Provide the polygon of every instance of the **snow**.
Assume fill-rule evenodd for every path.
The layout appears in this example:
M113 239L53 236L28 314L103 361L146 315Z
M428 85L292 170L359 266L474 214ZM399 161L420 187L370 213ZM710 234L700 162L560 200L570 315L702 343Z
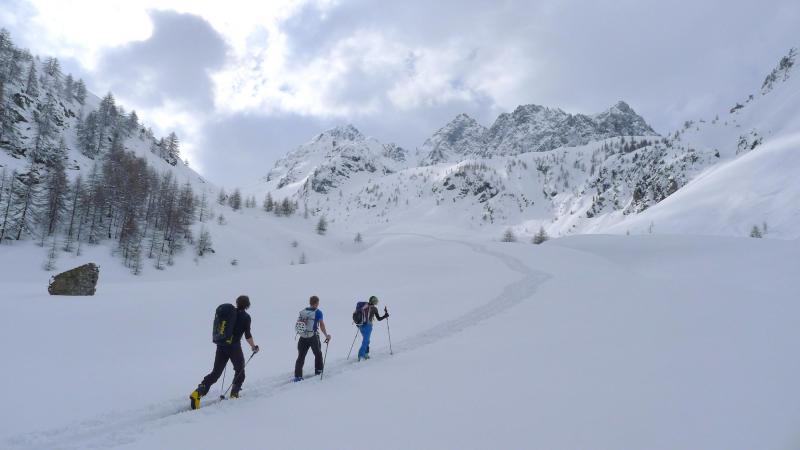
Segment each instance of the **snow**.
M727 163L714 167L697 177L685 187L646 211L612 227L606 231L621 233L646 233L651 224L660 233L684 234L729 235L747 236L753 226L762 227L766 222L768 238L795 239L800 237L800 178L800 133L769 140L759 148Z
M304 448L315 439L325 448L622 448L789 449L799 444L800 396L794 387L799 375L796 297L799 241L739 238L672 236L579 236L548 241L544 245L505 244L438 226L415 232L365 232L362 245L334 225L327 237L314 234L315 219L275 218L255 209L226 214L228 225L210 224L217 253L194 262L188 253L166 271L149 270L134 278L101 247L89 248L82 260L61 257L60 269L91 260L102 264L97 296L84 298L50 297L45 292L47 273L38 269L43 255L23 245L4 247L0 257L2 292L0 314L9 319L0 330L8 367L0 377L7 389L0 418L0 448L201 448L238 447ZM249 364L242 398L188 411L188 394L210 368L214 350L208 335L214 307L243 293L251 295L254 338L263 350ZM296 354L293 322L311 294L319 295L332 340L325 379L288 383ZM376 294L389 309L394 355L389 356L386 322L376 322L371 361L359 363L345 360L355 332L349 317L355 302ZM309 265L290 265L302 250L308 254ZM218 383L206 399L218 396Z

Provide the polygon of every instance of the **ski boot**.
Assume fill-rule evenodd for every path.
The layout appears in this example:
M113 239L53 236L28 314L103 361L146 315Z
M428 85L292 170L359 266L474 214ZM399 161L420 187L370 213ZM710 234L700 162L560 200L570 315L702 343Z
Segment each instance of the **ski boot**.
M189 397L190 401L190 408L193 410L199 409L201 404L201 398L202 396L197 389L191 393Z
M292 382L298 382L303 381L303 377L294 377L292 380Z
M230 397L232 399L238 399L240 394L241 386L239 385L233 385L231 390Z

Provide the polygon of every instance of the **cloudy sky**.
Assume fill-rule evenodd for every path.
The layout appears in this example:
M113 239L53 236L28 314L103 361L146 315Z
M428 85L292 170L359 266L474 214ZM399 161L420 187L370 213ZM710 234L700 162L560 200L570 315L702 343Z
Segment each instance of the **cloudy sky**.
M96 95L112 90L118 101L161 134L176 130L183 141L182 149L192 166L215 182L229 186L250 184L268 171L276 159L327 127L351 122L365 134L412 149L459 112L467 112L488 126L499 113L530 103L559 107L569 112L597 113L623 98L660 132L666 133L687 119L712 116L757 89L766 74L790 47L799 46L800 1L794 0L661 0L531 1L407 0L402 2L314 0L141 0L64 1L60 0L0 0L0 25L9 30L17 43L37 54L58 56L67 71L83 78Z

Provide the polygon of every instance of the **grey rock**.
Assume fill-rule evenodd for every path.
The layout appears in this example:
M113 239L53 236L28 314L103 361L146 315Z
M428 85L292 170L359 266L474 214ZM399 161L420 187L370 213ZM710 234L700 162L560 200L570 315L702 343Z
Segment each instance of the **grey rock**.
M50 295L58 295L81 296L94 295L96 291L96 286L99 276L99 267L93 263L88 263L57 275L52 278L48 287L48 291Z

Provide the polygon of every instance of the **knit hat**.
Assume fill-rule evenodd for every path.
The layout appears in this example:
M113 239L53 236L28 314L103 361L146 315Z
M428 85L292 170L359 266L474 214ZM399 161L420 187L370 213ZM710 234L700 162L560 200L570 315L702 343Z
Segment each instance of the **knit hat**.
M369 299L369 303L370 305L374 305L378 304L379 301L377 297L375 296L371 296Z

